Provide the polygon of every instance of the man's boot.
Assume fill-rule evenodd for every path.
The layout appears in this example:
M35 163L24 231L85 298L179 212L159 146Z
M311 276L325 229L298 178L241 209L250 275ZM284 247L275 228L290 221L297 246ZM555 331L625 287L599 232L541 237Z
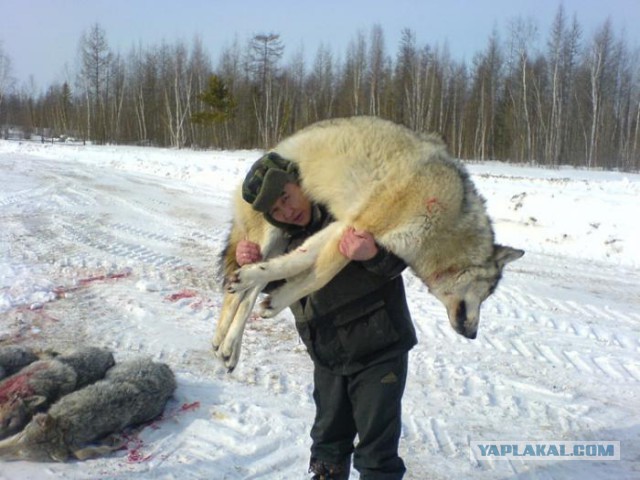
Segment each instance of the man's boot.
M339 464L333 464L312 458L310 462L309 473L315 474L310 480L348 480L350 472L350 459L348 459Z

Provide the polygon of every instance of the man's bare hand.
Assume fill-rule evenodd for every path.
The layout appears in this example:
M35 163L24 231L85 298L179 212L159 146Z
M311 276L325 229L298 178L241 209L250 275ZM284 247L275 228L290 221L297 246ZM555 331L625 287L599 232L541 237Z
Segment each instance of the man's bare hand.
M262 260L262 256L259 245L253 242L247 240L243 240L238 243L236 250L236 259L237 263L241 266L257 262Z
M373 237L369 232L357 230L350 226L343 234L339 244L339 250L342 255L351 260L358 261L365 261L374 257L378 253L378 248Z

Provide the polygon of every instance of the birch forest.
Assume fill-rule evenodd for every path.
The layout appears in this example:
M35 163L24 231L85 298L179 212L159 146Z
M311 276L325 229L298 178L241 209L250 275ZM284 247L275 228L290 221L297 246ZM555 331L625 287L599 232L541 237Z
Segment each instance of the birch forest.
M529 20L517 18L490 35L471 59L455 59L445 44L420 44L415 31L403 30L398 45L387 45L383 28L376 24L367 31L356 32L343 53L321 45L316 52L291 51L277 32L260 33L244 41L236 40L223 48L202 44L201 39L139 46L124 54L110 48L108 32L96 23L80 35L77 53L69 55L77 70L66 74L67 80L38 90L33 81L22 85L12 78L11 61L0 46L0 134L7 138L17 130L26 138L55 142L69 138L101 144L124 144L179 148L270 148L281 138L317 120L354 115L375 115L401 123L418 132L438 132L445 139L453 155L461 159L494 160L551 166L566 165L637 172L640 168L640 51L627 43L623 32L615 32L609 19L587 35L576 20L560 7L551 25L542 30Z

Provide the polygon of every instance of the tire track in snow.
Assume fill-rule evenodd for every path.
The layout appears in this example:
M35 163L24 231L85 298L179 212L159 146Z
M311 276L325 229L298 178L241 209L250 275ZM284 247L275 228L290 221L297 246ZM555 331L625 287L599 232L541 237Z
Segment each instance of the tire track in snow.
M633 318L609 307L604 308L591 304L579 304L573 300L551 299L520 292L515 288L501 287L489 301L483 316L489 315L499 320L491 324L501 323L511 329L523 320L536 327L528 334L524 327L518 327L518 335L506 335L494 328L487 332L480 326L482 347L501 353L507 353L528 360L541 361L557 368L572 370L578 374L612 379L621 383L637 383L640 378L640 365L637 354L640 350L640 339L626 326L634 323ZM607 356L592 353L594 341L604 347L611 354ZM520 318L519 309L529 312L524 320ZM556 338L566 338L563 345L557 345ZM545 344L545 337L554 341ZM573 337L577 341L567 341Z
M550 372L576 372L576 378L603 378L599 382L613 381L619 384L637 384L640 368L637 363L637 343L630 334L614 330L607 325L615 324L616 316L611 310L590 305L582 306L559 299L550 300L532 295L507 294L498 299L484 311L485 325L481 324L481 335L474 343L449 334L450 327L436 307L431 308L434 319L416 322L422 341L456 342L463 350L488 350L512 361L523 373L530 369L550 368ZM558 387L547 388L514 378L491 379L477 372L490 370L489 355L478 353L478 358L470 361L479 361L481 366L464 371L458 371L442 356L420 356L412 359L412 374L425 378L430 386L427 396L436 396L435 403L446 403L448 398L455 398L455 409L472 410L474 405L484 405L484 410L494 411L496 416L510 419L535 418L539 424L553 426L569 439L577 431L590 431L597 427L591 418L589 408L579 405L579 401L566 386L564 378L557 378ZM421 443L429 445L434 455L444 455L452 449L445 447L453 437L442 418L429 417L425 411L411 410L405 416L405 433L409 453ZM515 475L521 478L539 478L536 474L524 475L528 468L526 462L516 461L511 462L481 461L476 460L478 472ZM482 439L481 435L451 441L462 452L467 453L470 439ZM598 323L586 323L582 318L593 320L597 316ZM599 343L601 348L593 349L593 342ZM520 310L530 312L525 316L520 315ZM453 413L442 416L451 420ZM629 322L632 318L623 315L625 321ZM535 327L529 334L528 324ZM492 316L491 322L486 321L486 316ZM454 423L451 431L458 431ZM541 478L559 478L554 475ZM603 350L611 355L602 355Z
M146 264L150 264L159 267L163 266L177 268L191 266L179 257L171 255L166 255L153 250L145 246L141 243L138 244L120 241L113 236L105 232L100 235L90 234L86 233L86 229L73 226L74 225L65 225L64 229L69 238L86 246L109 254L119 258L132 260Z

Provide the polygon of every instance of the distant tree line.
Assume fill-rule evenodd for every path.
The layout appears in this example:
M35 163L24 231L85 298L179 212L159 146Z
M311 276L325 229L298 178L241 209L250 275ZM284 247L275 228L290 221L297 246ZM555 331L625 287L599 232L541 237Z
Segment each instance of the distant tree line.
M49 86L45 93L36 94L33 87L16 88L10 73L10 60L0 51L0 127L17 126L29 134L48 132L53 136L65 135L100 143L136 144L199 148L269 148L283 137L314 121L340 116L375 115L402 123L417 131L435 131L444 136L454 156L466 159L494 159L554 166L561 164L638 171L640 167L640 53L629 48L623 36L616 35L608 19L587 39L574 16L571 20L560 6L546 39L541 40L534 24L522 19L513 19L503 40L496 30L470 63L454 60L445 46L418 45L415 32L405 29L396 53L388 52L380 25L355 35L341 58L322 45L309 63L301 51L284 60L285 46L277 33L258 34L243 44L237 40L220 52L217 67L197 37L189 46L182 41L133 48L126 57L110 50L106 32L97 24L88 29L79 42L79 70L70 81Z

